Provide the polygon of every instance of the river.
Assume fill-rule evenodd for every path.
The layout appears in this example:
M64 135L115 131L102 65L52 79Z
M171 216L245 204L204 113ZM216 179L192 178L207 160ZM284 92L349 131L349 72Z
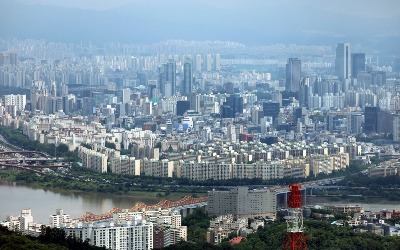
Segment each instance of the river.
M27 208L31 208L33 217L36 222L48 224L49 215L55 213L56 209L61 208L73 218L79 217L87 211L92 212L96 214L103 213L115 207L124 208L129 208L139 203L153 204L163 198L158 198L142 196L125 196L108 194L62 191L46 190L39 188L35 188L28 186L5 182L0 182L0 221L5 220L7 215L19 215L21 210ZM400 203L394 203L385 202L377 203L355 203L346 201L340 202L330 202L320 200L314 201L308 202L308 205L317 204L347 204L358 205L369 211L379 211L383 209L392 210L400 210Z
M50 214L54 214L58 208L62 209L73 218L79 217L87 211L92 212L96 214L105 212L115 207L124 208L129 208L138 203L155 204L160 198L157 200L153 197L135 196L137 197L106 194L63 191L59 191L47 190L11 183L0 182L0 221L6 220L7 215L19 215L21 210L27 208L31 208L33 217L35 222L44 223L48 223Z

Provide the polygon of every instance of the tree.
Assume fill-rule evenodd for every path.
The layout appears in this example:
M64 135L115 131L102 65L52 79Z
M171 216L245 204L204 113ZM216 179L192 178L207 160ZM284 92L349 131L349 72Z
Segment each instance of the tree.
M64 230L62 229L56 228L52 228L48 226L42 226L41 228L41 232L39 236L39 239L43 242L51 243L55 243L64 242L66 238L66 234Z

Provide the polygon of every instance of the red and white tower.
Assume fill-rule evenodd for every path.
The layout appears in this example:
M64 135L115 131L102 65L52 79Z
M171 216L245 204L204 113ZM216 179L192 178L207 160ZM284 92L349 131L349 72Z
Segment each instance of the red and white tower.
M289 214L285 218L287 222L287 233L286 235L283 250L307 250L307 245L306 238L304 234L303 221L302 198L301 188L301 184L292 184L288 186L290 192L288 195L288 210Z

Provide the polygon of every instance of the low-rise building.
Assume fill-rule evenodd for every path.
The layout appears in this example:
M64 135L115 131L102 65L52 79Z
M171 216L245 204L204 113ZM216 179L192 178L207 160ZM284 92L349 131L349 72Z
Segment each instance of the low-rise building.
M217 244L221 243L223 239L227 238L230 234L234 233L239 236L240 231L246 229L248 224L248 219L246 218L240 218L234 219L233 215L229 213L229 215L218 216L218 217L210 221L210 226L207 231L207 242L211 244Z

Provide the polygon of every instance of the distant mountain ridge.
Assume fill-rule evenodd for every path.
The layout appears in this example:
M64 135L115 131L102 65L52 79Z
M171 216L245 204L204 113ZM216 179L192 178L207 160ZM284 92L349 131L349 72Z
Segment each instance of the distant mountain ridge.
M2 1L0 5L0 38L23 38L46 39L50 41L71 42L89 41L98 42L151 43L169 39L202 40L229 40L251 45L282 43L313 44L334 44L345 40L355 43L369 44L373 46L382 46L386 49L399 49L400 34L394 34L392 38L390 30L398 25L391 20L377 19L368 19L325 11L309 6L284 3L259 6L250 3L234 7L226 6L210 8L208 4L202 4L197 1L193 4L186 1L181 1L179 6L176 2L164 1L139 1L120 8L103 11L88 10L44 5L30 5L9 1Z

